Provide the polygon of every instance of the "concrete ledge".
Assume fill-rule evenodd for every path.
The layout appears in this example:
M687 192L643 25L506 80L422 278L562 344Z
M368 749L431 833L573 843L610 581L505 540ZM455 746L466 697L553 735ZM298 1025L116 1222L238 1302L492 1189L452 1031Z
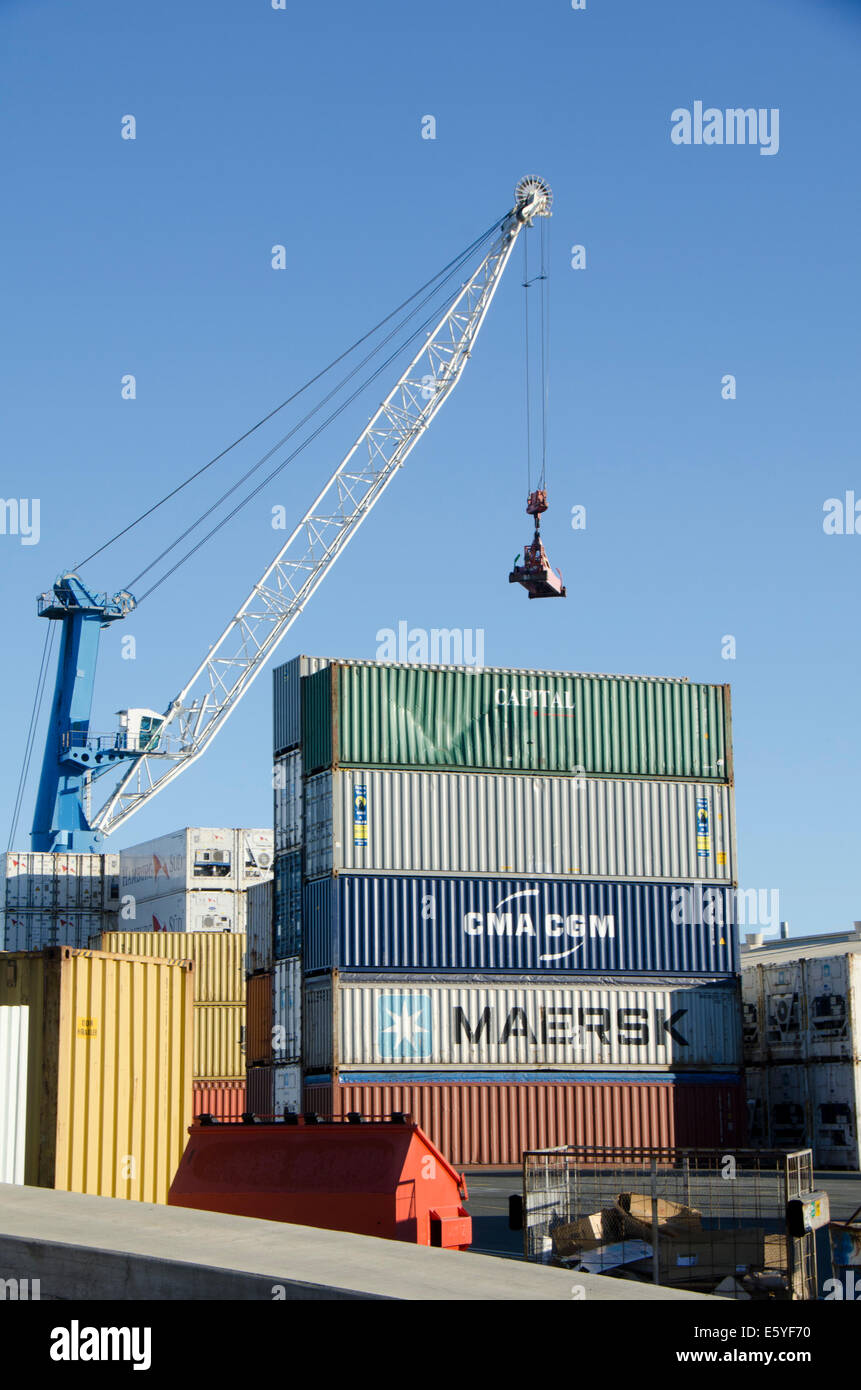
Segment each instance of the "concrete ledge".
M583 1285L586 1301L689 1301L703 1296L485 1256L420 1247L394 1241L226 1215L19 1186L0 1184L0 1279L40 1279L42 1300L342 1300L367 1299L481 1301L572 1301L572 1284Z

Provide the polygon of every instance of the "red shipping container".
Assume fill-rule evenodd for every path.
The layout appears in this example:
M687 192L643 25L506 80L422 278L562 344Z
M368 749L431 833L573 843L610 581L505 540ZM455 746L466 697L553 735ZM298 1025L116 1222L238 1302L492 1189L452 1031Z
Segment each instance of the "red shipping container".
M248 1065L271 1062L273 1055L272 1022L272 972L248 977L247 986L246 1060Z
M746 1143L746 1110L742 1081L735 1079L717 1082L687 1082L683 1084L653 1080L614 1082L428 1082L396 1084L325 1084L304 1087L304 1110L340 1116L354 1110L378 1118L398 1111L407 1113L457 1167L519 1167L523 1151L569 1144L623 1147L716 1147Z
M247 1110L257 1115L263 1115L270 1116L273 1112L273 1068L269 1066L248 1067L246 1075Z
M245 1110L246 1084L243 1080L227 1079L223 1080L197 1080L193 1082L193 1118L206 1112L219 1119L239 1119Z

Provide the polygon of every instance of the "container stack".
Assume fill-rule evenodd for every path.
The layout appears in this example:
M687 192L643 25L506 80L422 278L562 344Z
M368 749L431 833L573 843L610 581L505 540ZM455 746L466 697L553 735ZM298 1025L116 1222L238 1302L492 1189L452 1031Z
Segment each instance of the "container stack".
M301 1109L301 961L298 951L301 880L300 855L277 856L274 881L250 890L248 897L248 1011L246 1045L248 1063L247 1082L248 1108L259 1114L283 1114L285 1109L295 1113ZM280 921L276 921L274 906L279 901Z
M273 861L273 833L269 829L185 828L119 852L120 926L148 932L245 931L246 889L271 877Z
M744 1125L738 968L734 926L735 857L729 689L674 680L298 658L275 671L275 849L272 951L300 979L285 1032L302 1038L303 1106L324 1113L409 1111L453 1162L468 1165L517 1164L524 1149L558 1144L673 1145L740 1143Z
M0 884L0 950L29 952L51 946L86 947L92 935L109 927L116 919L119 901L119 856L115 854L7 852L3 859L3 878Z
M89 943L107 953L193 963L193 1039L192 1066L194 1114L209 1113L219 1118L239 1118L245 1109L245 967L246 937L244 933L205 931L175 932L109 931Z
M744 1018L744 1047L751 1139L767 1147L812 1148L815 1167L857 1170L861 1161L861 936L842 943L788 940L742 954L742 983Z

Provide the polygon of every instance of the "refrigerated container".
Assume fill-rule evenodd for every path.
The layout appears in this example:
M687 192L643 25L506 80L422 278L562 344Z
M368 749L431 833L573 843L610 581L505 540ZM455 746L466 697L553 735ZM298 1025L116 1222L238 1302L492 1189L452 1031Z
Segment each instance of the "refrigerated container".
M190 963L61 948L34 953L11 953L0 958L0 1015L13 1008L26 1011L26 1131L22 1181L28 1185L150 1202L165 1202L170 1182L184 1150L192 1106L192 984ZM18 1103L7 1076L0 1078L0 1110Z
M815 1060L860 1062L861 1054L861 954L851 951L841 954L750 965L742 956L742 984L745 1021L745 1054L748 1065Z
M303 1112L302 1097L302 1073L300 1064L277 1064L273 1069L273 1113L280 1118L286 1113L299 1114Z
M271 876L274 854L274 832L270 829L217 828L191 827L182 829L120 851L119 891L122 897L129 895L140 901L173 896L198 888L240 891L253 882L260 882Z
M334 969L349 970L458 973L480 970L518 973L563 974L567 973L725 975L737 973L737 957L732 890L711 885L636 883L570 880L350 875L344 874L304 884L301 944L305 973Z
M302 755L306 776L332 766L563 773L682 778L727 782L732 780L729 687L653 677L616 676L500 668L408 665L338 661L301 679Z
M92 938L116 925L116 913L81 910L64 910L13 909L0 914L0 949L16 952L38 951L50 946L68 946L78 949L88 948Z
M147 900L141 899L125 903L114 925L147 933L154 932L227 932L244 933L246 925L246 893L242 891L220 890L197 889Z
M485 975L459 981L374 980L343 975L306 978L303 997L303 1057L306 1072L384 1066L392 1070L443 1069L464 1073L492 1069L545 1068L549 1071L604 1068L630 1071L737 1070L741 1067L740 999L736 980L703 981L653 980L648 983L580 981L552 986L536 981L497 981Z
M576 777L382 770L370 768L330 770L308 778L304 790L280 760L276 767L276 849L287 848L285 826L290 826L291 849L300 845L304 820L304 871L307 879L335 872L472 874L665 880L702 880L731 885L735 879L732 787L718 783Z
M3 882L0 886L0 910L56 912L116 910L118 899L117 885L118 856L86 853L8 851L2 858Z
M743 1086L738 1075L667 1078L647 1077L560 1081L525 1076L522 1080L453 1081L442 1079L394 1079L385 1075L356 1081L350 1078L306 1080L302 1109L341 1116L352 1111L380 1117L407 1112L451 1162L459 1166L519 1167L524 1150L570 1145L621 1147L742 1147L746 1141Z
M242 1004L245 1000L245 938L243 933L110 931L92 940L90 945L108 952L172 959L190 959L193 963L194 1003L229 1003Z

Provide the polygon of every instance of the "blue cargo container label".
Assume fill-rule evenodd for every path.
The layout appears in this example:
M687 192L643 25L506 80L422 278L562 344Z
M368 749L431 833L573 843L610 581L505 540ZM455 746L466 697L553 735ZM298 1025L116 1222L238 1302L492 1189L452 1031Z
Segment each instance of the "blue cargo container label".
M680 885L634 882L435 877L341 874L305 884L303 957L306 971L331 969L459 972L490 969L530 973L608 972L727 975L737 972L734 893L731 889L697 882Z
M710 856L711 848L711 840L709 826L709 813L708 802L706 798L698 798L696 804L697 834L697 853L699 858L706 858Z
M378 1024L378 1049L382 1058L393 1061L423 1059L432 1056L433 1048L431 1002L429 994L416 997L392 994L381 996L378 1000L377 1018Z
M354 787L353 800L353 817L354 829L353 840L354 846L361 848L367 847L368 840L367 823L367 785L358 785Z

